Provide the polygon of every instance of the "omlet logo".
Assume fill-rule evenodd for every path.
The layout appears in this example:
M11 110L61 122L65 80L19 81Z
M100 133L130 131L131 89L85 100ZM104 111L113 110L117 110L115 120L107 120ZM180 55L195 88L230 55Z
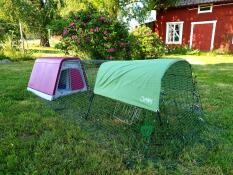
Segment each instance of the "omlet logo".
M150 106L153 102L153 99L147 97L141 96L140 101L141 102L145 103L146 104L150 104Z

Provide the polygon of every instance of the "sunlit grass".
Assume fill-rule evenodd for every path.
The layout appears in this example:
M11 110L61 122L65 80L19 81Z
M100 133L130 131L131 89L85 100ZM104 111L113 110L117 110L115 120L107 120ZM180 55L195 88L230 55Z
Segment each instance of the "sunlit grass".
M163 57L176 58L180 58L185 59L191 63L194 64L212 64L229 63L233 63L233 55L214 55L211 53L205 53L205 55L198 55L200 56L194 55L167 55Z

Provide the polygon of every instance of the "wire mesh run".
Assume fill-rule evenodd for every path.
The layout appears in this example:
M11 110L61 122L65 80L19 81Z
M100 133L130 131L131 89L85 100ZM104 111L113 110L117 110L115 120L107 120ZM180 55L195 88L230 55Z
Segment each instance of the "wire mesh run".
M140 117L142 109L139 108L134 106L125 104L118 102L116 102L113 114L113 118L115 118L122 122L126 124L131 125L140 119Z
M160 99L160 112L153 112L123 103L104 97L97 95L93 95L93 90L98 69L101 64L84 64L89 86L88 91L78 93L68 96L60 98L52 102L46 102L48 106L56 112L61 117L77 122L80 127L88 132L90 137L97 141L101 147L119 152L119 154L125 155L125 161L127 165L131 167L139 160L155 160L162 159L166 157L173 157L178 156L187 143L194 144L200 137L201 132L203 131L202 110L196 85L192 75L191 67L184 62L178 62L167 71L162 80Z

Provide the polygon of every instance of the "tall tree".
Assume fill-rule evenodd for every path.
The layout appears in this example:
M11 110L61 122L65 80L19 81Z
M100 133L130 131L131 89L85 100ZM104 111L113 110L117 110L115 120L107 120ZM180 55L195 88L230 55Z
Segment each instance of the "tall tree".
M7 18L11 18L11 20L16 22L20 21L27 25L28 28L32 31L39 34L41 43L40 41L41 46L45 47L49 47L50 46L48 36L48 32L47 27L52 21L58 17L59 13L59 11L63 5L63 0L3 0L2 7L0 10L6 14L5 16L10 16Z
M65 6L62 8L61 13L62 16L68 16L70 12L78 12L78 11L87 9L90 7L95 9L98 11L102 11L106 12L112 17L116 17L119 15L120 9L120 4L119 0L64 0L64 2Z
M138 20L139 21L143 21L148 14L151 10L156 10L158 11L163 9L167 9L168 7L176 5L180 0L116 0L114 1L119 1L119 3L121 11L122 16L127 16L130 18L134 18ZM135 3L143 5L141 6L133 5L131 4L136 4ZM129 6L128 7L128 8L125 7Z

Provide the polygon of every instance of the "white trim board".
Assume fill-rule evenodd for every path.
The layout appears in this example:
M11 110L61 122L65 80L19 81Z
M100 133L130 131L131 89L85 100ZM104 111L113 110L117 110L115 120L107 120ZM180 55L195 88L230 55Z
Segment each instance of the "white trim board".
M27 90L32 92L38 96L44 99L51 101L54 99L53 96L49 95L39 91L33 89L28 87Z
M213 24L212 35L211 39L211 43L210 50L213 50L214 48L214 41L215 37L216 27L217 20L212 20L214 21L207 21L193 22L191 24L190 40L190 49L192 49L193 35L194 25L199 24Z

